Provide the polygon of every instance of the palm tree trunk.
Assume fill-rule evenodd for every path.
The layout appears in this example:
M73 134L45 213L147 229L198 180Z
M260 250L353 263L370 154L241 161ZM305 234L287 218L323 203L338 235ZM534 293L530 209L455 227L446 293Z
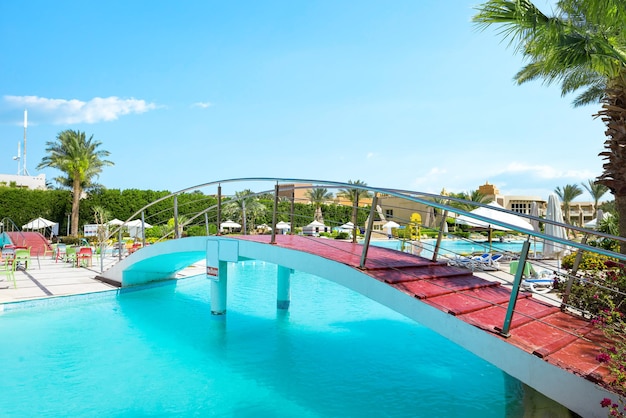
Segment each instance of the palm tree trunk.
M603 165L603 173L598 179L598 183L606 185L615 197L616 210L618 214L619 237L626 238L626 151L626 99L626 74L626 70L622 76L612 81L614 85L607 89L607 94L603 102L603 108L598 114L602 119L606 126L605 134L607 138L604 145L605 150L599 154L605 161ZM620 245L620 252L626 255L626 245Z
M618 219L619 237L626 237L626 194L615 194L615 198L616 210L618 215ZM620 244L620 254L626 254L626 244Z
M73 182L72 202L71 221L71 236L78 236L79 211L81 190L80 183L80 179L75 175Z

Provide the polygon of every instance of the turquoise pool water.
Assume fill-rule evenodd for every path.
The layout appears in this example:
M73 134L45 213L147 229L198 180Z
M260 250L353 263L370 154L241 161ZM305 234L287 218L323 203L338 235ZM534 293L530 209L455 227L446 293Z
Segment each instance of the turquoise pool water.
M504 253L519 253L522 248L523 241L513 241L503 242L493 241L490 246L488 242L472 242L461 240L451 240L447 239L442 241L440 249L438 254L447 256L462 255L481 252ZM396 239L390 240L373 240L372 245L401 250L402 242ZM433 251L437 240L431 239L422 239L423 248L421 256L428 258L432 257ZM535 243L531 242L529 251L534 252L542 252L543 242Z
M292 305L289 313L275 310L276 266L259 262L247 262L229 266L228 314L225 319L211 316L209 284L204 277L185 279L173 284L106 296L66 298L62 301L2 313L0 323L0 348L2 352L0 416L108 416L323 417L521 417L521 391L519 382L426 328L358 294L317 277L297 272L292 277Z

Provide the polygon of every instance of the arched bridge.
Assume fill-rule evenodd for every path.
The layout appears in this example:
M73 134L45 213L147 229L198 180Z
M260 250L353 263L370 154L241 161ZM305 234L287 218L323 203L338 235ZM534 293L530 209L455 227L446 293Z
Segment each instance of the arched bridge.
M595 360L602 337L589 323L566 313L525 293L514 293L500 284L477 277L471 271L397 251L379 247L368 247L364 263L364 245L336 240L289 235L245 235L233 237L209 236L176 239L148 246L124 259L102 275L103 279L128 286L176 277L177 272L197 261L206 260L211 292L212 311L216 314L226 314L227 263L251 258L278 264L277 291L277 307L284 309L290 305L289 280L291 270L303 271L336 282L415 320L495 365L504 371L582 416L601 416L600 401L612 395L604 388L607 371ZM501 331L511 308L516 310L505 334Z

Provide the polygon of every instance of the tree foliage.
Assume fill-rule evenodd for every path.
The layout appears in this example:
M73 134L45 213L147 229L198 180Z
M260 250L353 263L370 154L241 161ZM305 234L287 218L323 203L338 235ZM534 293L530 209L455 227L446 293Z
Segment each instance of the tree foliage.
M596 181L608 187L615 197L616 206L621 220L619 227L621 236L626 238L626 10L622 0L561 0L557 2L554 16L543 14L530 0L490 0L478 6L474 21L482 29L496 24L500 29L499 35L509 40L517 52L522 54L528 63L514 76L519 84L534 80L543 80L545 84L560 83L562 95L578 92L572 104L577 106L601 102L602 108L598 113L606 127L604 149L600 154L604 161L602 173ZM626 246L622 246L621 252L626 253Z
M106 150L98 149L102 143L94 140L93 135L87 139L84 132L69 130L65 130L58 134L55 141L47 141L46 146L46 155L37 167L39 169L49 167L57 169L64 174L54 179L62 186L70 187L72 191L71 228L71 235L78 236L80 202L83 191L95 186L94 179L101 173L103 166L112 166L113 162L106 160L110 153Z

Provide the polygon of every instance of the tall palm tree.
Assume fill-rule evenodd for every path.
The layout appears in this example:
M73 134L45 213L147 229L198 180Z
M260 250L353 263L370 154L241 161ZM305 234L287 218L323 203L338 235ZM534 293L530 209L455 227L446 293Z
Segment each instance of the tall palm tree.
M318 187L308 190L306 194L311 203L315 205L316 209L321 207L324 203L333 198L333 194L326 188L322 188Z
M477 190L475 190L470 192L452 193L451 196L456 198L465 200L469 202L474 202L484 204L490 203L488 197ZM450 205L466 211L471 211L477 207L471 203L466 203L451 201Z
M55 168L64 173L66 177L59 177L55 179L62 186L71 187L72 193L71 234L77 237L79 224L79 209L81 196L84 190L93 185L92 180L100 174L104 166L111 166L115 163L104 159L111 154L107 151L98 149L102 142L93 140L93 135L87 139L84 132L69 130L64 130L58 134L55 140L46 142L46 155L36 168L41 169L48 167Z
M594 218L597 217L598 203L603 196L609 190L607 186L594 181L593 179L589 179L587 183L588 184L582 183L582 185L588 192L594 200Z
M317 187L307 191L307 196L312 204L314 204L315 208L315 216L314 218L316 221L323 222L323 216L321 206L327 201L333 198L333 194L327 190L329 189Z
M576 197L580 196L583 192L579 186L575 184L568 184L562 188L558 187L554 190L555 192L562 202L563 206L563 210L565 214L565 223L571 223L570 215L570 211L571 203Z
M235 193L235 198L224 205L224 212L226 215L242 222L242 229L246 234L249 229L253 229L255 219L261 216L266 211L266 207L259 201L257 196L250 189L246 189ZM249 227L247 220L251 221Z
M515 78L519 84L542 78L547 85L554 82L560 83L563 95L584 89L574 100L574 107L594 103L602 103L602 108L598 113L606 125L605 151L599 154L604 159L603 172L597 179L598 183L607 186L615 197L616 205L620 221L619 229L621 237L626 237L626 132L626 30L626 14L624 10L623 0L561 0L557 2L554 16L546 16L529 0L490 0L478 6L474 21L482 29L494 24L502 26L500 33L513 44L529 63L516 74ZM626 254L626 246L622 246L621 251Z
M338 192L338 196L343 197L351 202L355 203L352 213L351 221L353 224L356 232L357 225L358 225L357 221L358 201L364 198L368 198L372 196L370 192L364 189L360 188L343 188ZM363 187L368 186L364 181L358 180L353 181L348 179L348 184ZM352 241L356 243L356 233L354 233L352 237Z
M338 196L342 197L347 200L354 202L356 197L360 200L364 198L369 198L373 194L366 190L359 188L343 188L338 191ZM363 187L368 186L366 182L359 180L351 181L353 180L348 180L348 184L351 184L357 186Z

